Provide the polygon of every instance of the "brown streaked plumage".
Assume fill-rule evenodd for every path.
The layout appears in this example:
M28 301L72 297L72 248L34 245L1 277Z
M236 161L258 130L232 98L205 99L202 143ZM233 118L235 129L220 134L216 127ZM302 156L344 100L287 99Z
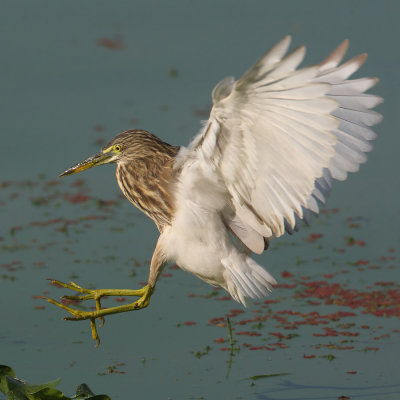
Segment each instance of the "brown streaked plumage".
M117 164L116 175L118 184L124 194L130 202L147 215L154 221L159 231L162 232L165 226L171 223L173 212L173 204L172 197L174 182L173 170L172 169L174 160L180 148L164 142L149 132L144 130L130 130L122 133L117 136L103 148L106 149L116 144L121 144L125 150L123 150Z

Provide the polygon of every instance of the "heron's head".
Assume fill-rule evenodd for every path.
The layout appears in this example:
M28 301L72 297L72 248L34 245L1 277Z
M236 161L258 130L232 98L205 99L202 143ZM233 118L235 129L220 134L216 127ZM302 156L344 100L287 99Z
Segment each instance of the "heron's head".
M142 130L128 130L119 134L106 145L103 148L100 152L75 165L64 172L59 176L61 177L77 173L95 166L111 163L120 163L132 161L136 159L150 156L152 153L157 151L159 145L164 143L158 138L149 132Z

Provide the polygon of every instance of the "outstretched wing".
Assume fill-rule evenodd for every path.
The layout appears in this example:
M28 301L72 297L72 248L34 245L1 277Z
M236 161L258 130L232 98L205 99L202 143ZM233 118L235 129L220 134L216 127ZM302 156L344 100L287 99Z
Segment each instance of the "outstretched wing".
M215 191L226 192L228 203L220 208L226 223L248 248L257 253L264 250L264 237L279 236L296 228L299 220L305 219L309 211L318 213L318 202L324 202L334 179L345 180L348 172L357 171L360 164L366 161L365 153L371 150L370 140L376 137L370 127L381 120L381 115L370 110L382 101L380 97L364 93L377 82L377 78L366 78L347 80L349 76L360 68L366 57L364 53L339 66L348 46L348 40L344 41L332 54L318 65L297 69L305 54L305 46L300 47L286 55L291 39L288 35L276 45L236 82L232 77L222 81L212 90L213 106L209 119L201 131L187 148L182 149L176 160L176 168L184 168L195 163L197 172L203 176L197 182L206 180L215 187ZM196 183L192 182L186 193L190 196Z

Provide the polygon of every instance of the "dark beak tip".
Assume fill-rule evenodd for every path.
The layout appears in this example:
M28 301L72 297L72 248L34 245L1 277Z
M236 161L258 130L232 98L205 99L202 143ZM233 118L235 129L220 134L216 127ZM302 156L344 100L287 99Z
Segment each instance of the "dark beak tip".
M71 167L73 168L70 168L65 171L59 175L60 178L74 174L76 171L76 167Z
M59 175L60 179L62 177L71 175L82 171L95 166L99 164L105 162L101 162L109 155L104 155L103 153L99 153L86 159L86 160L80 162L72 167L71 167Z

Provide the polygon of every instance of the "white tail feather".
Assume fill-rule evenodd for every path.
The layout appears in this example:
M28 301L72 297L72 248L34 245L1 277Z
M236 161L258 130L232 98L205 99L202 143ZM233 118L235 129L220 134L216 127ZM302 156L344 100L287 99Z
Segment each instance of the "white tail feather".
M225 288L235 300L246 306L245 297L255 298L262 298L269 294L267 293L272 291L272 286L277 284L276 280L264 269L249 257L238 252L235 252L228 257L221 260L222 264L226 270L226 274L225 279L227 283L227 287Z

